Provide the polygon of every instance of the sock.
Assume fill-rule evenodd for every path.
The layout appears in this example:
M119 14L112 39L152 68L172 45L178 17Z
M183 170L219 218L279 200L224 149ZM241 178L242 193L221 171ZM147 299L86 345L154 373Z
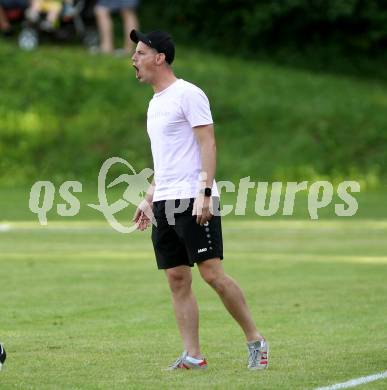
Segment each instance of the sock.
M256 346L256 345L258 342L260 347L262 344L263 339L261 342L261 340L257 340L255 341L251 341L247 342L247 345L250 347Z

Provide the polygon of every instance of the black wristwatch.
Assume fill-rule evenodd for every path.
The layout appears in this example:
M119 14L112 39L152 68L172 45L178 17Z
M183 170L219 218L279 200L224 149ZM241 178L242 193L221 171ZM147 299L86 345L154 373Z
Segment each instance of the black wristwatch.
M206 188L200 190L200 192L202 195L203 193L205 197L211 197L212 193L212 189L210 187L206 187Z

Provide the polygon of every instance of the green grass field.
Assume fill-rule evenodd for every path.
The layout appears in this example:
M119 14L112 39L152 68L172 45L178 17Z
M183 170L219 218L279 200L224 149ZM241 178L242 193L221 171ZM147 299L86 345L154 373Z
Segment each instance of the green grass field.
M10 222L0 235L0 268L2 288L0 310L0 335L7 348L8 356L5 368L0 374L0 389L150 389L154 388L275 389L309 389L383 371L387 368L386 305L387 283L387 220L343 220L338 218L326 221L245 219L224 218L225 255L224 267L243 287L255 319L271 344L271 366L267 372L249 372L246 368L246 354L242 332L223 308L215 293L194 273L194 287L201 310L201 337L203 350L209 361L209 369L204 372L180 372L166 373L161 370L182 352L164 273L156 270L149 232L124 235L115 232L103 222L82 221L49 223L47 228L40 227L36 222ZM368 389L385 389L387 384L386 379L364 386Z

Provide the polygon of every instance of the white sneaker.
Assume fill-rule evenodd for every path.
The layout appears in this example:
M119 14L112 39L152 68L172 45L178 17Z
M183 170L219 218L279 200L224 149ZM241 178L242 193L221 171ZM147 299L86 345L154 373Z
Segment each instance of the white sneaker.
M269 364L269 346L265 339L260 340L262 341L258 341L247 343L248 355L248 369L253 370L258 370L267 369Z
M188 355L186 351L184 351L180 357L171 365L165 370L186 369L206 369L208 365L206 359L196 359L192 358Z

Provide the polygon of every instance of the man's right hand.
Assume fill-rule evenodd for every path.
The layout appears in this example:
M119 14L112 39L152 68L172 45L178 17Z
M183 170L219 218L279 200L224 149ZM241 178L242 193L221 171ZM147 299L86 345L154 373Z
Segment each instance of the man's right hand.
M153 204L150 202L144 199L139 205L136 210L133 218L132 221L136 223L137 227L138 230L143 231L147 229L150 224L154 221L153 208Z

